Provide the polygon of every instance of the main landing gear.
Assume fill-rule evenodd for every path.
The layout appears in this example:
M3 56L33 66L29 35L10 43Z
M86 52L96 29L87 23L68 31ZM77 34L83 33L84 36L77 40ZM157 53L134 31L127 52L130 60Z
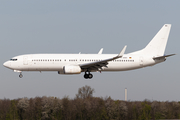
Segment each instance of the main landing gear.
M19 76L21 79L23 76L21 72Z
M93 76L90 72L86 71L88 72L85 72L84 77L85 79L89 79L87 78L91 79Z

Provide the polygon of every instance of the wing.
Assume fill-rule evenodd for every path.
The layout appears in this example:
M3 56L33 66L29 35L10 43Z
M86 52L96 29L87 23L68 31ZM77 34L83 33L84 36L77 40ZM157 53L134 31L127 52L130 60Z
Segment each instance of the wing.
M102 67L107 67L108 62L122 57L123 56L127 46L125 46L120 53L116 56L112 58L106 59L100 61L92 62L88 63L80 64L81 69L85 71L85 70L89 70L89 71L93 70L97 70L98 71L102 70Z

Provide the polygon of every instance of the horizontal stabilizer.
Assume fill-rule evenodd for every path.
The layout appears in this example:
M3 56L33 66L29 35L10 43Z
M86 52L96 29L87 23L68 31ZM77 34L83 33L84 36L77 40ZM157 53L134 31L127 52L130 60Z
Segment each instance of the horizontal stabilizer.
M171 54L169 55L160 56L156 57L153 57L153 59L159 59L169 57L177 54Z

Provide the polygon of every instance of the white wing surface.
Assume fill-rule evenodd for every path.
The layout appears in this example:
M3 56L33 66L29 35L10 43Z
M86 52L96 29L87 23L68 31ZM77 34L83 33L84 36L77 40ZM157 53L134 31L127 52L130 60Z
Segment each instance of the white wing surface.
M83 64L80 64L81 69L84 70L90 70L88 71L94 70L98 70L96 71L102 70L102 67L107 67L108 62L122 57L124 54L127 46L125 46L120 53L116 56L112 58L102 60L94 62L87 63Z

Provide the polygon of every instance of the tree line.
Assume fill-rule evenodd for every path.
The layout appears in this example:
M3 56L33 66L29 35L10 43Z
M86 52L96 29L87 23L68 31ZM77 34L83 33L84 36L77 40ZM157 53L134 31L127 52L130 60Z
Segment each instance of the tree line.
M133 119L133 120L166 119L180 119L180 102L176 102L174 101L170 102L168 101L164 102L144 100L145 101L127 101L127 102L120 100L114 100L109 97L104 98L100 97L93 97L94 90L89 86L85 86L81 88L80 87L74 99L70 99L66 96L61 99L59 98L42 96L44 97L26 98L21 98L12 100L4 98L0 100L0 120L129 120Z

